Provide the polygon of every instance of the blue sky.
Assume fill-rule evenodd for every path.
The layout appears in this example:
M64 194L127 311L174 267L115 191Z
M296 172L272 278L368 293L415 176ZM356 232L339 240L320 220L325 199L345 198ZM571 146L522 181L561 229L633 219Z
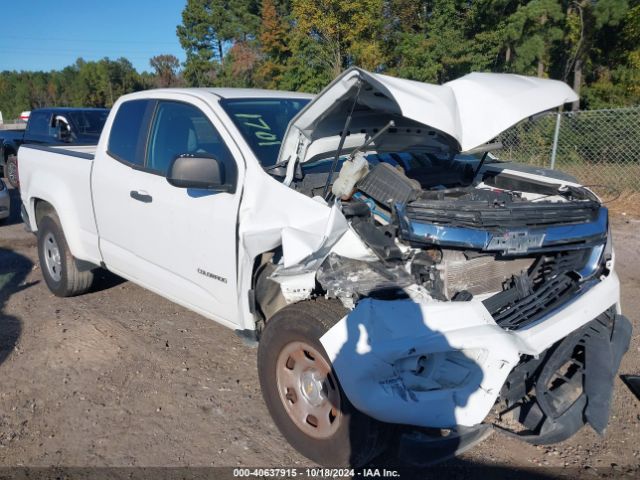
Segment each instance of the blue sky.
M157 54L174 54L183 62L185 56L176 35L176 26L181 23L181 14L187 0L9 0L0 3L0 15L2 19L0 30L0 70L45 70L60 69L75 62L79 56L87 60L97 60L105 57L114 58L127 57L138 71L151 70L148 59Z

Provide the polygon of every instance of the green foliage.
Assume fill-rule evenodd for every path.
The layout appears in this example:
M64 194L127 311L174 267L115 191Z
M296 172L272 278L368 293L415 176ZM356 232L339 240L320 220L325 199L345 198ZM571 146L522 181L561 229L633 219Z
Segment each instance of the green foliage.
M319 42L307 35L296 32L292 37L290 45L292 50L292 54L289 58L286 65L279 88L286 90L309 92L313 93L319 91L329 83L333 77L331 67L331 52L325 43Z
M180 85L181 81L179 74L180 62L178 58L173 55L158 55L150 58L150 66L154 69L156 81L156 85L159 87L172 87Z
M10 71L0 72L0 109L5 119L17 118L21 111L47 106L68 106L111 107L120 95L154 86L148 79L138 74L127 59L110 60L106 58L96 62L87 62L79 58L75 64L60 71L44 72L16 72Z
M601 108L640 104L640 0L314 0L187 0L176 34L187 56L181 67L175 57L160 54L149 61L154 73L138 74L126 59L86 62L80 59L73 65L55 72L0 72L0 106L5 118L15 117L20 111L46 105L110 106L120 94L144 88L181 85L204 86L258 87L317 92L343 70L354 65L375 71L422 81L443 83L473 71L508 72L561 79L581 88L582 107Z
M182 24L177 27L177 34L180 42L187 55L187 59L184 66L184 75L189 85L202 86L213 82L224 73L220 71L231 46L238 42L246 42L255 37L259 23L259 2L255 0L188 0L185 8L182 13Z
M291 55L291 50L288 44L289 38L287 30L287 26L279 14L274 0L263 0L261 8L261 23L259 31L259 46L262 57L261 64L257 73L258 80L257 83L266 88L276 88L283 82L283 75L286 70L286 64Z
M550 61L550 55L553 44L563 38L563 32L561 25L564 15L561 4L556 0L532 0L520 5L517 9L507 20L504 29L506 42L512 47L514 58L508 69L518 73L545 75L545 67Z
M298 35L306 35L312 40L319 43L325 51L331 72L335 76L344 69L352 65L358 65L370 70L378 70L384 63L384 59L382 42L383 38L383 0L354 0L347 2L340 0L292 0L292 14L295 21L294 28L298 30Z

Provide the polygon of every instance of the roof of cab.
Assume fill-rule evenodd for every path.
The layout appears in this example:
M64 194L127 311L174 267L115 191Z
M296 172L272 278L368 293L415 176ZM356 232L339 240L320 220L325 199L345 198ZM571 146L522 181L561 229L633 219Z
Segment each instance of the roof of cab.
M306 93L285 91L261 89L239 88L208 88L207 91L223 99L257 98L306 98L313 99L314 95Z
M41 108L32 109L31 114L38 112L52 112L57 113L80 112L85 112L94 111L101 112L108 111L108 108L92 107L45 107Z

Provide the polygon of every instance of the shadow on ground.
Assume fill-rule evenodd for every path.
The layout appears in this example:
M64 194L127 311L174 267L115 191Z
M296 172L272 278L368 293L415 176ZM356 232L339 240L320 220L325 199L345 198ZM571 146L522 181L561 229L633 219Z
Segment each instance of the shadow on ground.
M121 284L126 282L126 280L104 269L100 268L95 270L94 274L94 278L90 288L90 292L97 292L115 287Z
M22 223L20 212L21 201L20 197L20 193L18 189L12 188L5 182L5 183L9 189L10 201L10 213L9 217L3 220L2 223L3 226L13 225L17 224Z
M25 283L25 280L33 265L29 259L11 250L0 248L0 364L2 364L10 355L16 347L22 331L22 325L20 319L5 312L5 307L6 303L12 295L38 283L34 282Z

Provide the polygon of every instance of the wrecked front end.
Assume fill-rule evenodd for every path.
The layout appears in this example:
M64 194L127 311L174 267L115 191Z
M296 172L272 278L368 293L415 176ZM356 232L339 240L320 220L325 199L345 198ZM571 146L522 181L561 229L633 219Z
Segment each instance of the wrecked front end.
M356 184L352 196L336 203L348 223L348 231L304 274L298 267L277 269L272 278L280 283L287 303L318 295L339 299L352 312L320 338L347 396L356 408L383 422L426 428L457 429L491 422L507 432L537 444L566 440L587 422L600 434L606 429L614 378L630 339L630 324L619 310L619 282L614 270L607 210L589 190L572 183L519 173L499 164L489 164L472 180L467 163L416 154L393 155L369 154L367 172ZM307 184L313 183L312 174L305 176Z
M550 105L559 105L574 95L567 86L543 80L528 79L512 76L464 79L444 93L431 87L417 94L414 83L358 71L339 78L290 124L283 151L295 151L282 175L287 186L331 209L323 229L282 232L282 249L275 252L269 277L280 289L257 289L257 303L273 310L317 296L339 300L350 312L320 339L347 398L359 410L381 422L402 425L417 439L436 428L470 432L474 442L484 437L478 425L494 424L506 433L534 443L551 443L567 439L586 423L602 434L608 421L614 378L630 340L631 326L619 309L620 287L616 273L607 210L590 190L558 173L503 163L488 155L486 143L507 126L535 112L542 92ZM521 100L510 113L501 95L502 86ZM433 113L436 95L443 112L451 112L449 123ZM458 153L482 144L479 155ZM354 115L341 132L340 120ZM448 104L450 92L457 100Z

